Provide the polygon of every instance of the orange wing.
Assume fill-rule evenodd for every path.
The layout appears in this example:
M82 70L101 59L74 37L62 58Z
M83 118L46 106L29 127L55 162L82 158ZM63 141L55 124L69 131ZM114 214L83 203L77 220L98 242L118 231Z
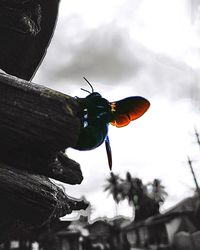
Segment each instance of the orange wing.
M114 126L118 127L122 127L127 125L133 120L137 119L143 115L148 109L150 105L150 102L144 98L139 96L133 96L135 97L130 97L123 99L119 101L110 103L112 112L113 112L113 119L110 123Z

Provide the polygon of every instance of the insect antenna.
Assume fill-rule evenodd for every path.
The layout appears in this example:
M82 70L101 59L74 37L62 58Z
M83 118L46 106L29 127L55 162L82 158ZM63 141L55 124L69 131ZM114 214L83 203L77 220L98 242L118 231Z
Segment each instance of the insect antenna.
M88 84L91 88L92 92L89 91L82 88L80 89L89 93L93 93L94 91L94 89L90 82L84 77L83 76L84 79Z
M81 90L86 92L90 94L91 94L91 92L85 89L81 88Z

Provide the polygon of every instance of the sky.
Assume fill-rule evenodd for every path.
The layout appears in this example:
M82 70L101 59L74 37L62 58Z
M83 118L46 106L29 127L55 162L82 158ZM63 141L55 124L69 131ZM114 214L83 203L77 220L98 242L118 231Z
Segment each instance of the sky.
M197 144L194 134L194 126L200 133L200 104L199 97L200 83L200 0L68 0L61 0L57 26L46 56L33 80L33 82L55 89L71 96L84 97L88 95L79 88L89 88L82 77L87 77L97 92L110 101L116 101L129 96L142 96L149 100L151 104L150 108L142 117L123 128L116 128L109 125L109 135L113 158L113 172L124 178L127 170L135 177L141 178L145 184L156 178L160 178L169 195L162 209L164 211L194 193L194 182L187 161L187 156L191 157L197 178L200 179L200 149ZM103 191L106 178L110 176L104 144L95 150L83 152L71 149L66 151L69 157L80 163L84 178L82 184L73 186L65 185L65 190L68 195L78 198L85 196L92 206L92 212L91 219L104 216L111 217L117 215L113 198ZM118 206L118 214L126 216L132 216L132 209L125 200Z

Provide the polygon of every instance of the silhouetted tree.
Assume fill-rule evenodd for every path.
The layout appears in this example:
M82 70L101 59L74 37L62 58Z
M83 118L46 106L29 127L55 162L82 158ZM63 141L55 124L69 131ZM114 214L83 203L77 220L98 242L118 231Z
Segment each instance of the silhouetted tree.
M132 177L130 172L127 172L125 180L121 178L117 175L111 173L111 175L107 180L107 184L104 191L108 191L112 194L114 201L118 204L122 200L127 199L130 205L133 207L135 215L135 221L143 220L149 217L154 215L159 214L160 206L165 200L167 193L164 186L161 184L161 180L155 178L152 183L144 184L140 178Z
M112 172L111 171L110 177L106 179L107 182L105 186L104 191L108 191L109 193L110 194L111 194L113 198L116 203L116 214L117 212L117 206L120 201L123 200L122 193L122 179L118 176L120 175L115 174Z
M126 177L126 178L123 183L123 197L124 199L128 199L129 203L133 206L135 214L135 221L137 221L145 219L151 216L159 213L160 205L164 202L167 195L166 191L164 190L165 188L161 183L160 179L155 179L153 182L146 185L144 185L141 179L137 178L133 178L130 173L131 172L127 172Z
M167 193L165 190L165 185L164 187L161 183L161 180L159 179L154 179L153 182L147 184L148 196L153 199L153 200L159 204L159 206L163 204L168 194Z

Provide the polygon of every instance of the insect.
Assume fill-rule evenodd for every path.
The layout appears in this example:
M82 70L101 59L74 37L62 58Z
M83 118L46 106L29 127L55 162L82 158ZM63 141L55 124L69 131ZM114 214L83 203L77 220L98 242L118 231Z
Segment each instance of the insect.
M74 148L81 150L90 150L95 148L101 145L105 141L106 150L108 158L108 162L110 170L112 169L112 155L108 133L108 125L110 124L119 128L128 125L131 121L136 119L143 115L146 112L150 105L149 101L143 97L137 96L128 97L119 101L111 102L101 96L98 92L94 92L93 87L89 81L84 77L86 81L91 88L91 92L87 90L83 89L82 90L90 94L84 98L76 97L80 107L79 115L81 123L80 131L78 140L76 145Z

